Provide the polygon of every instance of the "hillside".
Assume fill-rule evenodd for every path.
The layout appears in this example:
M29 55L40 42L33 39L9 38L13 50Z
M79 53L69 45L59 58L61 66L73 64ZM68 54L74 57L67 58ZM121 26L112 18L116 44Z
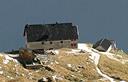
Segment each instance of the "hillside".
M56 54L54 55L50 54L47 56L45 58L43 62L44 62L44 66L42 68L38 69L25 69L17 60L10 57L11 56L15 54L9 54L1 53L0 56L0 78L1 82L128 82L128 55L123 52L121 52L121 54L118 52L117 51L109 53L107 52L100 52L96 50L91 48L90 44L87 44L81 43L78 45L78 49L69 49L65 48L57 50L53 50L53 52Z

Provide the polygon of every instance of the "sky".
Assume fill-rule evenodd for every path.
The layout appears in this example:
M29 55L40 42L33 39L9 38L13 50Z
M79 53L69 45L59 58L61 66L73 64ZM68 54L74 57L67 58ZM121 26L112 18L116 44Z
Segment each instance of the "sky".
M25 46L23 34L25 24L43 24L59 22L71 22L75 25L78 25L80 34L79 37L79 42L89 42L94 43L98 40L102 38L107 38L115 40L117 43L117 47L125 50L126 52L128 49L128 36L127 38L128 32L128 0L0 0L0 51L8 51L14 49L18 49Z

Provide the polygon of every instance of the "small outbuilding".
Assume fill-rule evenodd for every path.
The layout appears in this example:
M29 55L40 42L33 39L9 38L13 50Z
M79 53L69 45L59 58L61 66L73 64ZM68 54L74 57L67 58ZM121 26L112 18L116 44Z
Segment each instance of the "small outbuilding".
M116 42L113 40L106 39L102 39L98 41L93 45L93 48L99 51L106 52L108 52L112 49L116 49Z
M57 23L53 24L36 24L28 25L28 23L25 27L24 31L24 35L26 42L26 48L34 50L37 49L52 49L67 48L77 48L78 36L78 27L74 25L71 23Z

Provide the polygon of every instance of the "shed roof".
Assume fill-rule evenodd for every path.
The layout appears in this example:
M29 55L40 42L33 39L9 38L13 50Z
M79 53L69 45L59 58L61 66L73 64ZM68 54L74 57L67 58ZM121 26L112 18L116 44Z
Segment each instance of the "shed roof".
M93 45L93 49L94 48L100 51L105 51L103 52L107 51L110 46L111 45L112 45L114 40L102 39L98 41Z

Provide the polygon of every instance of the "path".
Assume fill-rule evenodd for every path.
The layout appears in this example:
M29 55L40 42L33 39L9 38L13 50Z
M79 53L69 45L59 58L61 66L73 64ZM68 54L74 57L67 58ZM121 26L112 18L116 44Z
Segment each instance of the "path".
M95 63L97 72L102 76L107 79L111 81L109 82L115 82L113 78L110 77L105 74L102 73L100 69L99 69L97 65L98 65L100 57L100 54L94 51L93 52L91 48L89 49L86 44L82 43L79 43L78 45L78 49L81 49L87 51L91 56L90 57L94 62Z

